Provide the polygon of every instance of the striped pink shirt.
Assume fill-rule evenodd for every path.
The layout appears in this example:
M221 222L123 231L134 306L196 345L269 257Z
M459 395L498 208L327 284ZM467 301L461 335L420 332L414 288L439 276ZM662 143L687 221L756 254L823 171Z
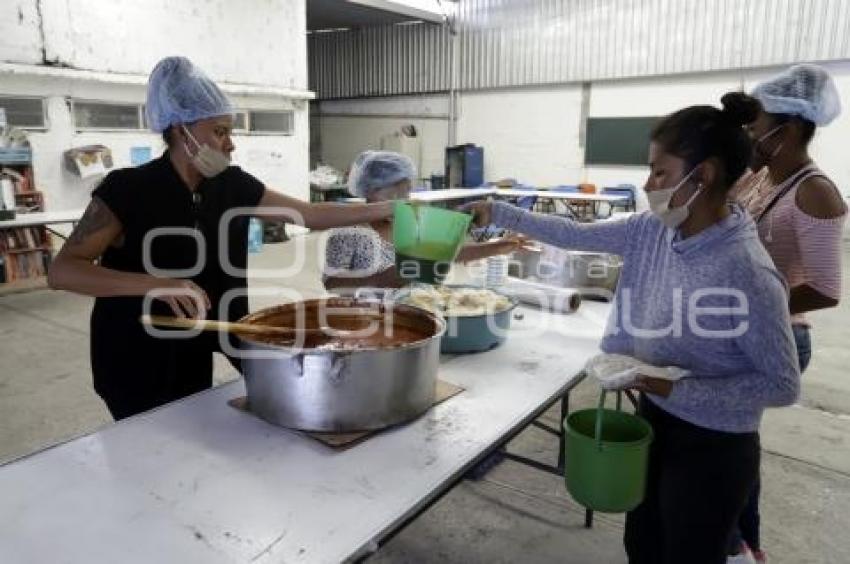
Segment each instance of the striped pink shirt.
M734 190L736 200L747 209L756 221L760 238L778 269L786 279L790 288L807 285L822 294L834 299L839 299L841 294L841 240L846 213L834 218L823 219L812 217L801 210L796 203L796 194L800 184L807 179L818 176L828 178L816 165L810 164L778 186L774 186L765 167L757 174L749 173L740 179ZM765 209L790 181L794 185L764 214ZM809 325L803 314L794 314L791 323Z

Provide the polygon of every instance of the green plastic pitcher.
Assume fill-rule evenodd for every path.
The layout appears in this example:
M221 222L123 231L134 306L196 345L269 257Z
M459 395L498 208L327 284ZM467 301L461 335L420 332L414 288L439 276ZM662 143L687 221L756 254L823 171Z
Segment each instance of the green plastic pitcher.
M653 436L652 428L647 421L636 415L604 408L606 392L602 390L598 408L580 410L568 415L563 422L566 433L566 443L565 478L567 490L578 503L591 510L609 513L622 513L636 508L644 499L650 446Z
M428 283L441 283L447 274L464 241L472 218L467 214L430 206L400 202L394 203L393 237L396 256L396 270L399 276L407 280Z

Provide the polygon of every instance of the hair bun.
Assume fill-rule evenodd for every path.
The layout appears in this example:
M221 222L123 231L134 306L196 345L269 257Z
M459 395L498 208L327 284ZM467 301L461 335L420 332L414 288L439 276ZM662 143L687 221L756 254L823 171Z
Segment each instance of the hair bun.
M761 108L759 101L751 96L742 92L729 92L720 99L723 107L722 114L728 121L738 126L748 124L754 121L757 117Z

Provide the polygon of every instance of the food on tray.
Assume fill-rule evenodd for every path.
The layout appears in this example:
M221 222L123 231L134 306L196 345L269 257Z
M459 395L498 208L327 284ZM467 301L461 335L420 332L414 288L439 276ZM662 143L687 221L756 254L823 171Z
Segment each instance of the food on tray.
M508 309L512 306L511 300L500 294L487 289L469 288L456 288L441 286L437 287L418 287L411 289L407 295L400 300L405 303L448 316L458 317L463 316L474 316L499 313Z

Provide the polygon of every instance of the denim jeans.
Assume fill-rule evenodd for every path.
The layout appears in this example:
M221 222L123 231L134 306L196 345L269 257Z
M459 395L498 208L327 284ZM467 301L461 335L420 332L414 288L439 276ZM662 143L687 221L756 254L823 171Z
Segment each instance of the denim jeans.
M792 325L792 330L797 350L797 354L800 367L800 372L803 373L808 366L811 359L812 350L811 347L811 340L809 327L802 325Z

